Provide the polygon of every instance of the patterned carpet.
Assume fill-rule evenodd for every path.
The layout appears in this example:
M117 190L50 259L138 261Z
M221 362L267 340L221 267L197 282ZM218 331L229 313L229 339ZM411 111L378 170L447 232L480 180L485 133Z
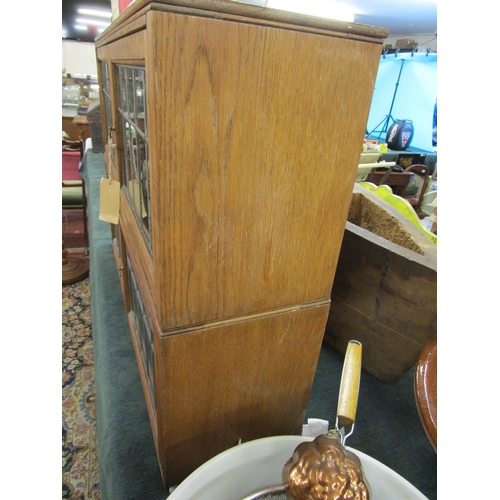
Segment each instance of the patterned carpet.
M94 388L94 373L93 346L90 307L90 284L88 278L75 284L62 287L62 498L70 500L101 500L99 483L95 397Z

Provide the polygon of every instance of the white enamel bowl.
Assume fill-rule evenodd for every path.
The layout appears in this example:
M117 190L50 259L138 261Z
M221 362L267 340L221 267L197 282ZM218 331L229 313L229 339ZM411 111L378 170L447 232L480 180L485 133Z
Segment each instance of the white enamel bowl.
M190 475L173 491L167 500L238 500L260 489L281 483L281 474L283 466L300 442L313 439L299 436L278 436L254 440L234 447L216 456L201 466ZM365 475L370 485L372 493L371 500L428 500L425 496L404 478L386 466L360 451L347 447L359 457L362 463Z

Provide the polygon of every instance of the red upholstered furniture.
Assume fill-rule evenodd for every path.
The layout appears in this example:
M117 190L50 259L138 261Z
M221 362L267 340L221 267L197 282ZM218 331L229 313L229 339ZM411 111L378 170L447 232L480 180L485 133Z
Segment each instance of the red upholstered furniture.
M83 141L71 141L63 139L62 142L62 188L73 188L77 187L81 188L81 203L75 206L75 205L63 206L63 209L68 208L81 208L83 211L84 232L85 246L85 252L87 252L88 244L88 232L86 212L87 203L86 199L85 184L79 172L80 163L83 157L84 149Z
M62 157L62 174L63 184L65 180L66 181L83 181L78 171L81 159L80 153L71 150L67 151L63 150Z
M87 216L86 214L87 204L85 188L85 184L79 173L79 167L84 153L83 141L70 141L63 139L62 146L62 185L63 189L68 188L75 189L75 187L81 189L81 197L76 204L72 204L66 205L63 198L63 209L72 209L79 208L83 210L84 240L85 253L87 253L88 245L88 239ZM89 272L89 260L84 256L74 254L68 255L63 239L62 246L62 285L68 285L80 281L88 276Z

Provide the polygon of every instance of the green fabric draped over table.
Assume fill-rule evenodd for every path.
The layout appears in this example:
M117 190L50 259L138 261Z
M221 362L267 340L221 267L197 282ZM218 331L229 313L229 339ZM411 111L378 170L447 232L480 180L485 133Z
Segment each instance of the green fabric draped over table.
M93 330L100 486L103 500L147 500L165 499L168 494L162 482L152 434L129 329L122 293L112 248L110 223L98 220L99 211L100 181L105 176L104 155L87 151L84 158L81 173L86 183L88 195L88 209L90 244L90 274L92 326Z

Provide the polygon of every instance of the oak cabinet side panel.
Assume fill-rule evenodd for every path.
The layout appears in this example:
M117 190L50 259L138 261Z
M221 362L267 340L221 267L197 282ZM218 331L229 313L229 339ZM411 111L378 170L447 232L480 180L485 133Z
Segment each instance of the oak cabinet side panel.
M163 298L158 303L158 315L162 328L172 328L241 315L329 297L353 186L379 59L379 45L280 29L152 11L148 15L148 37L146 67L148 76L150 141L152 194L154 260L156 273L155 296Z
M156 372L157 390L163 396L158 402L158 423L159 457L166 484L177 484L200 465L219 453L238 443L273 435L300 434L315 372L329 307L326 305L272 316L165 338L160 341L157 353L157 366L163 366L162 370Z
M144 59L146 32L144 29L128 36L115 41L109 45L109 55L112 60L126 61L127 60L139 60Z

